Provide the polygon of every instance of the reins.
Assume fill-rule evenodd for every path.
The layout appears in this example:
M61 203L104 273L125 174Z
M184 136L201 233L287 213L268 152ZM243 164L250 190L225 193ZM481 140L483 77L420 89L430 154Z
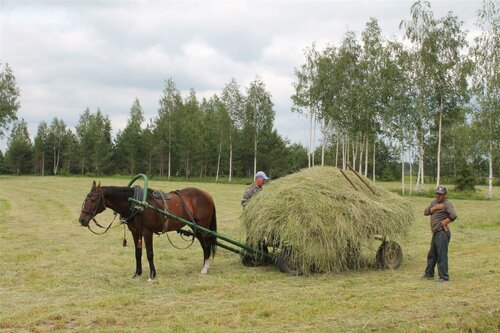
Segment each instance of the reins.
M103 226L99 224L95 218L96 217L92 218L92 220L99 228L106 229L102 232L97 232L93 230L92 229L90 226L90 222L87 226L90 231L94 234L98 235L102 235L106 233L111 227L116 219L117 213L114 213L114 216L111 222L107 227L103 227Z

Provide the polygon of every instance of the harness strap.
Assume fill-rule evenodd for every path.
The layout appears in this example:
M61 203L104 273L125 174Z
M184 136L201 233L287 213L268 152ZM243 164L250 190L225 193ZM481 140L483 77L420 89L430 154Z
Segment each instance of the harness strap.
M180 247L174 244L170 238L168 232L169 219L167 216L163 216L163 224L164 222L163 229L163 233L165 233L169 242L174 248L179 249L186 249L190 247L194 242L195 238L193 232L186 230L182 229L176 230L178 234L180 234L183 240L189 243L186 247ZM158 200L157 197L161 197L163 204L163 211L169 211L167 200L171 199L168 194L161 191L154 191L158 196L153 195L153 199ZM189 240L184 238L184 236L189 236L192 238ZM162 232L154 232L159 236ZM187 213L191 216L190 212Z
M186 204L183 197L182 196L180 191L178 190L174 191L174 192L179 198L185 212L188 216L191 222L195 223L194 224L193 231L195 235L197 232L197 224Z

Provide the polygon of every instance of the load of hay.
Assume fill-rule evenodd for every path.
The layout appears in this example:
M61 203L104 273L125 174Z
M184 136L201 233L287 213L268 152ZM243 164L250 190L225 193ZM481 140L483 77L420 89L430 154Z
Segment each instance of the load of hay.
M414 207L410 202L373 184L363 177L375 194L351 171L344 171L351 183L343 176L340 169L332 167L313 167L271 182L260 192L252 198L244 210L242 217L249 243L255 248L263 239L269 246L283 247L288 246L292 249L289 260L305 274L312 272L338 272L349 268L362 266L359 256L362 244L376 235L394 237L406 235L409 227L414 219Z

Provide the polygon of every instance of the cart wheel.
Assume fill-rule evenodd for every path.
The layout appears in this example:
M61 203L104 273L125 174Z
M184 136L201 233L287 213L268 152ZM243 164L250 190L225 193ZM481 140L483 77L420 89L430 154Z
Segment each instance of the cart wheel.
M295 267L290 261L291 247L287 246L283 248L282 249L277 260L277 264L281 272L288 273L286 274L297 276L303 274L301 273L299 268Z
M402 262L403 258L403 253L400 245L393 241L384 241L377 250L376 259L377 266L380 268L389 269L395 269L399 268Z

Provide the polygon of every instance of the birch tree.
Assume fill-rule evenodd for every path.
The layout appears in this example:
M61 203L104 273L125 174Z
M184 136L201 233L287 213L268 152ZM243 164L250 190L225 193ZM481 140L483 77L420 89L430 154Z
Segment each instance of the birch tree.
M9 124L17 119L16 114L20 106L19 98L20 96L20 90L17 86L16 80L13 72L10 66L6 63L3 67L0 62L0 138L4 137L4 132Z
M488 199L493 199L492 187L493 179L493 159L494 151L497 150L500 143L500 108L499 104L500 88L500 81L499 77L500 67L500 48L499 43L500 35L500 11L498 2L488 0L482 2L482 5L478 12L477 26L481 29L480 35L475 38L473 46L470 51L475 64L473 80L474 82L474 92L477 97L479 110L476 115L477 121L480 125L482 129L482 133L478 138L485 144L488 158Z
M253 144L254 162L253 166L254 174L255 175L257 171L257 158L259 138L265 130L271 133L275 115L275 111L273 109L273 105L270 94L266 89L264 82L258 77L253 81L252 81L247 89L247 96L245 106L245 125L251 132L253 136Z
M226 84L222 92L222 101L228 113L230 121L227 124L227 132L229 140L229 169L228 182L232 182L233 172L233 161L234 143L234 139L235 131L241 128L242 124L244 108L244 98L240 91L240 87L234 78L227 84Z
M52 174L57 175L59 171L60 164L65 144L66 132L67 131L65 122L61 119L55 118L52 121L48 131L47 142L48 146L52 153L51 159L52 163Z
M468 102L467 83L468 66L461 53L463 48L467 45L465 37L466 33L462 29L463 22L459 21L457 16L450 12L448 15L438 20L430 34L429 42L434 44L435 51L429 53L429 57L433 60L430 68L431 72L431 79L430 84L433 89L434 100L438 107L437 115L438 129L437 156L436 187L440 184L441 168L441 155L443 124L443 117L451 117L451 113L457 113L461 105Z
M428 56L431 51L430 48L433 44L428 42L429 36L435 24L429 1L417 1L411 7L410 11L411 19L400 22L400 29L405 29L405 36L411 43L411 58L413 62L413 71L408 74L416 88L417 114L413 121L415 127L417 131L417 135L419 162L419 171L421 183L417 185L423 189L425 178L424 160L425 150L425 142L429 131L430 113L428 106L429 93L429 73L427 69L432 65Z
M48 127L46 121L41 121L38 125L37 133L34 140L35 164L35 172L37 173L39 172L41 176L45 176L45 159L46 155L47 147Z
M360 129L361 135L359 172L362 173L362 167L363 149L365 153L365 163L364 168L365 178L368 174L368 161L369 141L375 143L378 134L381 126L382 101L383 97L382 94L384 82L382 75L382 71L384 58L384 41L381 35L381 30L376 19L371 18L361 34L362 44L362 53L360 61L362 85L361 96L362 105L360 109ZM375 154L375 148L372 153Z
M308 166L311 167L315 164L314 160L316 128L316 124L321 117L320 97L316 94L320 92L318 84L318 62L320 58L320 54L316 49L315 43L310 48L306 48L304 54L306 59L305 63L295 70L295 75L297 80L293 84L296 93L290 97L294 104L292 111L303 115L307 118L309 123L308 128ZM322 130L326 129L326 124L327 120L323 117L322 124ZM323 151L326 144L327 137L323 137Z

